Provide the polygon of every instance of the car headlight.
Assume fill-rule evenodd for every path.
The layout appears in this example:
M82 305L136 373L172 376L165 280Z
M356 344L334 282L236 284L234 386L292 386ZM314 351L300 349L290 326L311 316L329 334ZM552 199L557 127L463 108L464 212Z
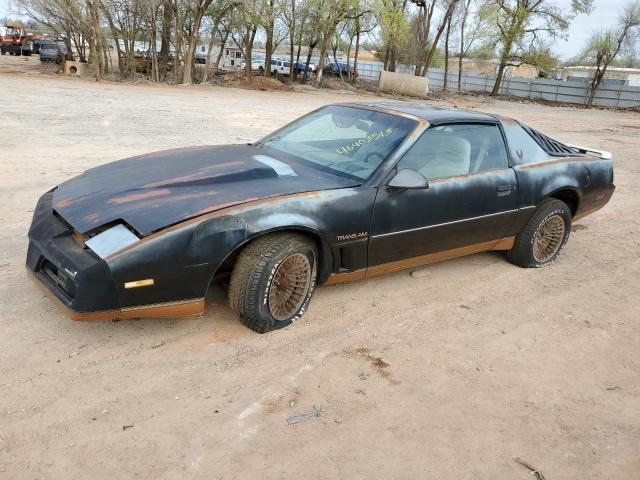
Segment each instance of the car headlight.
M139 241L141 239L133 233L123 224L118 224L94 236L85 242L86 246L103 259L116 252Z

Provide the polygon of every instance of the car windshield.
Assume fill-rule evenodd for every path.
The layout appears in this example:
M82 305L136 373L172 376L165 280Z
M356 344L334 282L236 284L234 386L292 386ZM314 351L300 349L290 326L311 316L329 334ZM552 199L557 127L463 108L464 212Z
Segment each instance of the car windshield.
M379 165L384 162L416 126L417 122L402 116L384 113L361 108L338 106L330 106L311 113L297 120L280 130L258 142L258 146L266 146L285 153L291 154L313 166L339 174L364 180L370 177Z

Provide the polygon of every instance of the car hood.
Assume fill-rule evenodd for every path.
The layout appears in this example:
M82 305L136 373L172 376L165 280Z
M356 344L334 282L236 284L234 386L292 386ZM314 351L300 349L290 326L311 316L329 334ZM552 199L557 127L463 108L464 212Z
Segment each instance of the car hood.
M54 192L52 208L80 233L86 233L97 227L116 221L124 221L143 236L182 221L227 207L251 201L303 192L341 188L356 186L359 182L327 173L283 159L275 151L246 145L208 146L162 151L118 161L94 168L62 184Z

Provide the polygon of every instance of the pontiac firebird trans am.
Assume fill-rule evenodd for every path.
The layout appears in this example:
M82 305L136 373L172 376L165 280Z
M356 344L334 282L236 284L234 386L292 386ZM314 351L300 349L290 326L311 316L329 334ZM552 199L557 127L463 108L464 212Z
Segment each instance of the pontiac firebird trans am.
M513 119L462 110L412 104L337 104L315 110L254 144L187 148L143 155L93 168L44 194L38 202L29 233L27 266L37 283L75 320L202 315L208 288L213 282L229 278L229 302L244 324L259 333L287 326L305 313L316 283L329 284L362 278L488 250L505 250L509 260L520 267L541 267L554 262L568 239L572 222L606 205L614 191L612 159L608 152L560 143Z

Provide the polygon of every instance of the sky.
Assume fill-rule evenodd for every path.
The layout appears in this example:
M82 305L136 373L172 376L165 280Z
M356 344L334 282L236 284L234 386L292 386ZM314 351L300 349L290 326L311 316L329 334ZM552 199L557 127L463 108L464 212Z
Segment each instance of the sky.
M618 17L626 5L633 0L594 0L594 10L588 15L580 15L574 18L569 28L567 40L557 40L554 50L559 56L566 60L578 54L593 31L599 31L611 27L615 25ZM570 10L571 0L556 0L557 5L568 10Z
M584 45L591 32L600 30L614 25L618 16L622 10L622 8L633 0L594 0L594 9L590 15L581 15L576 17L569 28L567 40L557 40L554 50L563 60L568 60L577 54ZM7 16L15 16L15 8L11 7L14 2L11 0L0 0L0 18ZM557 5L568 10L571 4L571 0L555 0Z

